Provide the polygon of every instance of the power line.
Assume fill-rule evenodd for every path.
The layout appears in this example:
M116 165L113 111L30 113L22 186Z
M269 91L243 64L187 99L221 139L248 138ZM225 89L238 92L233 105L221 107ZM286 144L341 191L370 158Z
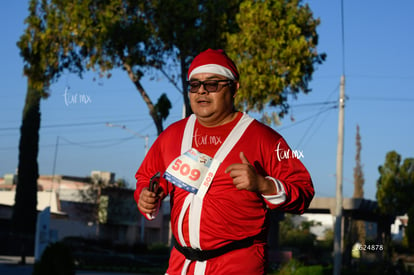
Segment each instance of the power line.
M60 136L60 139L64 140L68 143L64 144L60 143L59 146L70 146L70 145L89 148L100 148L114 146L134 139L135 137L133 136L125 138L115 139L108 139L94 140L79 142L75 142L68 139ZM4 147L0 147L0 151L9 150L14 150L18 149L18 145L14 146ZM45 145L40 145L39 148L52 147L56 146L54 145L56 144L43 144ZM98 143L107 143L100 145L95 145Z
M319 116L320 114L336 108L339 106L335 105L324 109L304 119L298 121L294 123L293 124L278 128L278 131L284 130L292 127L309 120L315 117L315 116Z
M342 55L342 75L345 75L345 39L344 22L344 7L343 0L341 0L341 33Z
M113 146L118 145L127 141L131 140L135 138L136 137L132 136L131 137L119 139L118 140L114 142L113 139L100 140L96 140L83 142L77 142L71 141L65 138L61 137L60 138L66 141L69 145L73 145L86 148L100 148ZM104 142L111 142L109 143L108 143L100 145L96 145L96 143L102 143Z
M347 78L358 78L377 79L390 79L407 80L414 79L414 75L389 75L391 74L383 75L377 75L359 74L347 74ZM338 78L338 75L318 75L318 76L313 79L331 79Z
M98 121L94 122L88 122L80 123L60 124L54 124L41 126L41 129L48 128L70 127L86 126L97 125L102 125L106 123L108 121ZM19 127L7 127L5 128L0 128L0 131L5 131L18 130L21 128ZM143 120L136 119L133 119L129 120L125 120L113 121L118 123L127 122L134 122L141 121Z
M401 98L383 97L360 97L356 96L358 97L350 97L351 100L364 101L386 101L403 102L410 102L414 101L414 98Z
M311 107L323 105L335 104L338 102L336 101L327 101L323 102L319 102L307 103L294 105L290 106L293 108L294 106L295 108L300 107Z
M333 90L330 93L327 97L325 101L326 102L330 102L331 104L335 104L336 107L337 101L329 101L330 99L337 91L339 87L339 84L337 84ZM315 118L311 124L305 132L301 139L300 139L299 143L297 147L299 147L300 146L302 142L308 134L311 127L316 121L319 116L319 114L315 116ZM311 135L312 137L316 132L316 130L318 130L322 124L320 124L318 128L316 128ZM323 111L322 107L321 109L320 107L319 111ZM308 141L310 140L309 138Z
M299 142L296 148L299 148L301 145L303 141L307 135L311 130L313 126L316 122L319 117L324 111L325 110L322 110L315 115L313 120L309 125L305 132L305 133L299 141ZM327 110L331 110L333 108L327 108L329 109L325 109ZM336 106L335 107L336 109Z
M347 75L347 78L364 78L381 79L398 79L403 80L408 79L406 80L413 79L414 79L414 75L410 76L404 76L398 75L400 76L390 75L375 75L357 74L350 74L352 75Z

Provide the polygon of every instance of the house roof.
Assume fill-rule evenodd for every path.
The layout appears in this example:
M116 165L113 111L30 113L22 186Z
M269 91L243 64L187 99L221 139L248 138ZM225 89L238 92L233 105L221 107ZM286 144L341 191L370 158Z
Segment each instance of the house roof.
M52 191L53 192L48 192L38 191L37 194L37 210L39 211L43 211L46 207L50 207L50 211L52 214L65 215L65 213L61 211L60 211L56 192ZM11 206L15 205L15 193L17 193L13 190L14 191L0 191L0 205Z

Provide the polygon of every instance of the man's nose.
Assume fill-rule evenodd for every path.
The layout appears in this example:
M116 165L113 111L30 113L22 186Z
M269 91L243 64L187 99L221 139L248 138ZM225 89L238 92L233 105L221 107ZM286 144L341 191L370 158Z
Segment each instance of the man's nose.
M207 94L208 92L205 88L205 87L202 83L198 89L197 93L200 94Z

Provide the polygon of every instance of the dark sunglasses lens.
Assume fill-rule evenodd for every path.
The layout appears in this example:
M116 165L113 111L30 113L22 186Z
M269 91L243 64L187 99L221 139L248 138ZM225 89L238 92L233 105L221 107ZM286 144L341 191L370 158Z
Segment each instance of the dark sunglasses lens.
M218 85L217 81L205 81L204 84L204 88L209 92L215 92L217 90L218 86Z
M191 81L193 82L189 82L189 86L190 92L197 92L201 84L199 81Z

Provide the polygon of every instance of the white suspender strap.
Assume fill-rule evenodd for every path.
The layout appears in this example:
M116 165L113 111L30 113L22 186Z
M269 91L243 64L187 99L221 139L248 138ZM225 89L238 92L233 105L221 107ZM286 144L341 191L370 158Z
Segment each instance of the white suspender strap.
M185 127L182 141L181 148L181 154L183 154L192 148L192 144L194 128L195 126L196 117L193 113L188 119Z
M197 261L195 265L194 271L194 275L204 275L205 273L207 261L199 262ZM185 261L183 267L181 271L181 275L186 275L188 271L189 265L191 264L191 260L185 259Z
M203 199L197 196L193 196L192 199L190 206L189 215L189 235L190 245L192 248L196 248L201 249L200 242L200 228L201 214L203 206Z
M192 142L194 129L196 118L194 114L192 114L188 119L185 127L181 146L181 154L183 154L192 148ZM193 200L194 195L193 193L189 193L186 197L179 215L177 232L178 232L179 241L183 247L187 246L184 239L183 234L182 228L183 224L183 220L186 212L189 206Z
M193 199L194 195L193 193L189 193L186 197L183 204L182 208L180 212L178 222L178 226L177 230L180 244L184 247L187 246L187 245L184 239L183 234L182 228L183 222L184 217L187 210L189 206Z
M183 266L183 267L181 271L181 275L186 275L190 264L191 262L191 260L187 259L186 258Z
M194 275L204 275L205 273L207 262L208 261L199 262L198 260L195 265Z

